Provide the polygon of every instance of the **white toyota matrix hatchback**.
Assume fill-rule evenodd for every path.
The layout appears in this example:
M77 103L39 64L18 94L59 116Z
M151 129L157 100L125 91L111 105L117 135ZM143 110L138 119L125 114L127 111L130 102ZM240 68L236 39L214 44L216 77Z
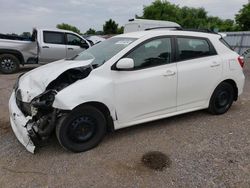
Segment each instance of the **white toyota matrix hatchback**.
M74 152L80 152L88 150L96 146L103 138L107 132L142 123L202 109L206 109L213 114L222 114L226 112L242 92L245 78L242 70L244 63L242 58L236 53L230 49L220 35L209 33L160 29L154 30L130 33L116 36L96 45L73 58L58 61L35 69L19 77L9 102L10 120L13 131L20 142L25 146L27 150L33 153L36 147L45 143L55 131L58 140L63 147Z

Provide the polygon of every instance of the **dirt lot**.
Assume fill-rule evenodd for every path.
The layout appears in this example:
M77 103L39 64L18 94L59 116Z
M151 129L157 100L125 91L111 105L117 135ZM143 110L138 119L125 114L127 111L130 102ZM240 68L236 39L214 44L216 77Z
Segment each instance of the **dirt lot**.
M7 104L14 82L18 75L0 75L0 183L0 187L116 187L238 187L250 187L250 65L245 66L246 84L244 93L227 114L220 116L213 116L203 111L196 112L124 129L108 135L98 147L88 152L78 154L74 154L66 151L61 148L54 137L48 146L42 148L34 155L28 153L22 145L16 139L9 125ZM165 153L170 159L169 167L161 171L156 171L149 169L142 164L141 157L149 151L159 151ZM22 71L30 70L26 68Z

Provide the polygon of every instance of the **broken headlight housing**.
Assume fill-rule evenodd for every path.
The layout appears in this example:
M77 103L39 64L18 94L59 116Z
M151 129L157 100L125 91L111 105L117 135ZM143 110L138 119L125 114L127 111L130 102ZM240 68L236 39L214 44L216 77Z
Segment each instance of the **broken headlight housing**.
M31 110L32 116L36 115L38 111L38 109L44 110L48 110L52 108L52 105L54 101L55 97L55 95L58 93L54 90L48 90L46 91L33 99L31 102Z

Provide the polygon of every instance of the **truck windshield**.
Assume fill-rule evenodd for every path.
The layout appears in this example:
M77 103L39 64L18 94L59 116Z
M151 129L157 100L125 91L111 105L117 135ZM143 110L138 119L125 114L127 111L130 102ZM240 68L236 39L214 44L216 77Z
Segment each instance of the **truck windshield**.
M94 68L97 67L101 66L103 64L126 47L136 40L136 38L114 37L116 38L111 38L100 43L95 45L92 47L84 51L72 59L75 60L88 60L93 59L92 65Z

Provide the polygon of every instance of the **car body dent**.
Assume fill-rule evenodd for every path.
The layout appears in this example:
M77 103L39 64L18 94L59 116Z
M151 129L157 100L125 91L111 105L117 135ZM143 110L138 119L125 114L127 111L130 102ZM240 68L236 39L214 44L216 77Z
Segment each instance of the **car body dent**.
M82 61L72 61L62 60L37 68L23 75L19 80L19 88L21 88L22 97L22 101L25 102L31 102L32 99L40 94L44 92L49 83L50 83L54 80L61 74L67 70L74 68L88 66L91 64L92 60Z
M63 110L71 110L80 105L89 102L97 102L102 103L106 105L110 111L112 118L115 119L115 113L114 102L112 99L114 98L113 93L113 87L112 80L107 77L102 76L97 73L95 74L95 70L94 69L92 73L96 75L94 77L90 76L82 80L71 85L70 85L61 91L56 94L54 102L52 106L55 108ZM80 87L82 92L78 92Z

